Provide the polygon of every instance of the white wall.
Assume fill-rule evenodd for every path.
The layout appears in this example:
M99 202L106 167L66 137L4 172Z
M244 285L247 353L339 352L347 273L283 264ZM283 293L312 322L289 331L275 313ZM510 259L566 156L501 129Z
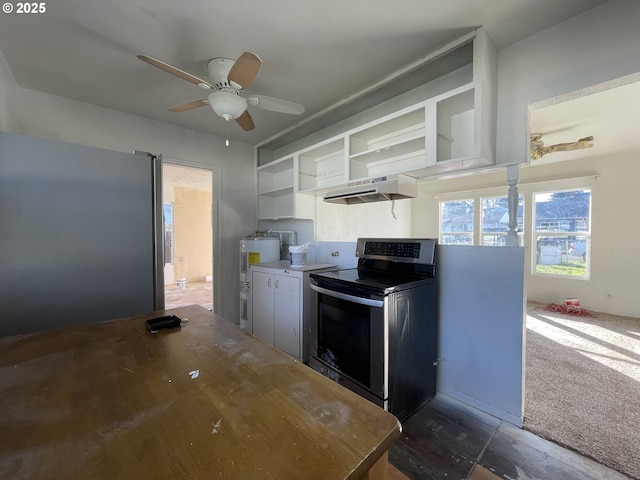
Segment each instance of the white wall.
M18 123L17 120L17 85L12 73L1 51L0 52L0 131L16 132Z
M359 237L412 237L412 201L408 199L398 200L394 202L387 201L364 204L348 205L325 203L320 195L316 200L316 241L340 241L353 242Z
M497 163L502 164L522 163L527 161L528 138L527 125L527 105L640 71L640 3L636 0L613 0L583 14L498 51L498 86Z
M545 303L559 303L565 297L578 297L583 307L594 311L640 317L640 307L637 300L640 265L640 257L637 253L640 226L637 209L640 204L640 190L635 186L640 175L640 151L611 157L594 157L568 161L521 167L520 172L520 193L524 194L529 206L525 211L525 245L530 247L532 234L529 223L531 216L531 192L560 188L564 185L586 184L592 189L592 218L591 274L589 280L582 280L542 277L531 274L531 248L525 258L525 277L528 299ZM413 200L413 236L438 237L439 202L449 192L465 192L466 198L486 193L507 195L505 170L496 173L478 174L457 179L439 180L419 184L418 199ZM580 177L589 177L584 180L574 181ZM605 293L610 293L612 297L609 301ZM559 183L558 179L569 179Z
M218 249L214 253L214 270L216 301L216 311L233 322L237 322L239 313L239 238L256 229L257 222L255 172L255 147L234 141L226 148L222 138L190 130L31 90L18 88L18 110L19 132L32 136L55 139L67 142L126 152L141 150L185 160L189 165L219 168L222 178L217 179L221 189L218 206L219 226L219 238L213 240Z

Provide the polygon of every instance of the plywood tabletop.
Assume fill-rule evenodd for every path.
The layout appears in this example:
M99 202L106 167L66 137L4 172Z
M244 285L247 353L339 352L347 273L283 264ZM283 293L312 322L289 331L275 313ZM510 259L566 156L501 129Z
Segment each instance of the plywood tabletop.
M226 320L196 305L168 311L188 321L180 329L152 334L146 330L143 320L168 313L163 312L45 332L0 339L0 478L74 479L202 479L207 478L324 479L363 478L399 435L400 425L395 417L242 330Z

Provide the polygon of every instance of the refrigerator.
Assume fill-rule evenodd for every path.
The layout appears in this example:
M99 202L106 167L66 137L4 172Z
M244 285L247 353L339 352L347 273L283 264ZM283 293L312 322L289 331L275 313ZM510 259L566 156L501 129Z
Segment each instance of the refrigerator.
M138 314L164 308L162 239L161 159L150 155L131 154L8 133L0 132L0 336L26 333Z

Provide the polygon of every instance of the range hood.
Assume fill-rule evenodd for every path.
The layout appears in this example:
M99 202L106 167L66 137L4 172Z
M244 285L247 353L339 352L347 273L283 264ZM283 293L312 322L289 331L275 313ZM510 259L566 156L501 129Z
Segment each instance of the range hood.
M340 189L331 190L324 195L324 202L346 204L348 205L400 199L413 198L417 197L417 179L403 174L398 174L351 182L347 186Z

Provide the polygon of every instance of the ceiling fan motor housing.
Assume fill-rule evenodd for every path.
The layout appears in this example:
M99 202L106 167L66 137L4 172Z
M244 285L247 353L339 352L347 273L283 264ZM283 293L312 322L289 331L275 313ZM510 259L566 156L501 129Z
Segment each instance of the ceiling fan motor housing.
M228 76L231 68L235 62L235 60L222 57L217 57L209 61L207 65L209 76L214 85L218 89L229 88L233 88L240 91L228 82Z

